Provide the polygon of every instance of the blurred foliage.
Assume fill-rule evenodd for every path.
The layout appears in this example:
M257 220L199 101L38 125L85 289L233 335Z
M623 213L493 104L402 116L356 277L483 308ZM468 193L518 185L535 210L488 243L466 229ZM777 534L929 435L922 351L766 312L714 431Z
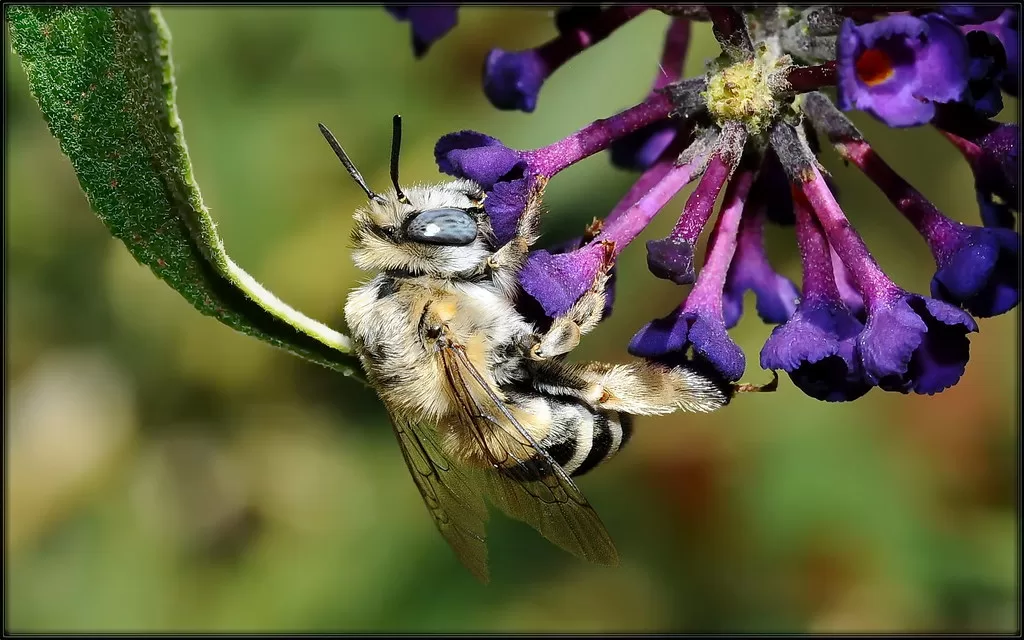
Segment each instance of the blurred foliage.
M264 289L228 257L194 180L177 113L167 30L159 11L148 7L12 6L5 13L13 40L13 49L20 57L34 97L74 168L94 211L139 262L146 265L205 314L213 316L233 328L351 376L359 367L347 337L294 311Z
M957 386L933 398L874 392L853 404L825 404L805 397L783 378L778 394L747 396L717 414L641 419L629 449L579 483L603 517L624 559L617 569L584 565L516 522L496 516L491 525L492 583L484 589L457 562L429 520L372 391L206 318L134 260L91 213L71 166L45 124L7 42L7 539L8 629L12 631L593 631L1012 631L1018 629L1017 312L981 321L966 374ZM460 128L478 129L519 148L541 146L644 97L653 76L667 17L649 12L562 69L545 85L535 114L499 112L488 105L479 86L481 62L489 46L530 47L555 33L547 10L463 8L459 26L417 63L410 54L408 29L378 8L203 8L165 8L172 37L180 113L204 199L234 259L284 300L337 329L346 292L362 278L346 255L350 213L362 200L315 129L318 120L332 127L372 185L386 184L390 114L401 112L407 125L402 174L411 182L438 179L431 148L440 135ZM892 131L857 113L854 120L885 158L952 217L977 222L970 172L952 147L928 128ZM914 231L863 176L826 153L846 210L880 261L900 285L926 292L934 263ZM647 274L642 241L666 234L686 196L682 193L621 259L616 311L582 343L577 357L622 361L629 336L645 321L668 312L683 292ZM545 242L568 237L612 206L634 177L614 169L603 154L564 172L548 188ZM754 363L770 328L759 323L751 301L734 335L748 355L748 380L767 379ZM780 272L799 277L792 229L772 228L769 250ZM706 25L698 25L685 70L693 76L717 49Z

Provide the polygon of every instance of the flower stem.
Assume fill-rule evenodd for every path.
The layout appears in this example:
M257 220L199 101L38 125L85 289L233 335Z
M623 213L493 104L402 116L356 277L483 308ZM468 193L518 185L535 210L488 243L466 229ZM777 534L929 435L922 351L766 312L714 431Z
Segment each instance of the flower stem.
M945 216L927 199L896 172L863 140L851 140L837 143L836 148L842 157L855 165L878 186L890 201L917 230L925 239L937 260L941 258L944 248L950 246L950 242L963 225Z
M610 7L599 14L590 22L560 35L536 49L537 53L545 62L550 74L580 52L602 41L617 29L651 7L642 5L619 5Z
M653 85L653 90L657 90L681 79L685 63L691 32L691 21L686 18L674 18L666 31L658 74Z
M601 231L592 242L613 241L615 246L614 252L616 256L643 231L657 213L684 187L697 175L705 160L704 156L697 157L683 165L674 165L674 154L669 159L661 161L646 171L637 182L637 185L648 184L660 173L662 177L651 187L631 206L620 213L614 211L608 217Z
M669 236L674 240L684 240L693 246L710 217L717 199L723 187L735 170L739 162L746 137L746 131L740 127L734 127L730 129L727 125L720 136L717 149L711 159L698 185L685 204L683 214Z
M666 119L674 108L672 101L665 93L659 91L651 95L643 102L606 119L597 120L564 139L542 148L522 152L522 157L534 170L536 174L550 177L569 166L606 148L614 141L647 125Z
M787 81L790 87L790 91L794 93L804 93L817 90L827 86L835 86L837 78L836 61L833 60L819 65L812 66L794 67L787 73Z
M860 235L849 222L824 180L819 170L812 164L809 169L809 180L800 182L797 186L803 193L825 232L830 244L836 251L853 276L857 287L862 293L869 309L877 303L882 303L900 290L877 264Z
M820 224L811 212L809 204L800 190L793 188L794 211L796 220L796 237L801 256L803 278L802 282L803 296L804 300L831 301L837 302L841 300L834 273L829 243Z
M753 52L753 47L741 13L735 7L723 5L708 5L707 11L712 20L714 36L725 51L735 58L745 58L751 56Z
M712 232L704 265L684 305L685 311L694 311L700 309L714 312L717 317L722 317L723 311L722 295L730 266L737 248L737 240L741 218L750 189L754 181L754 171L745 170L737 173L726 189L724 203Z

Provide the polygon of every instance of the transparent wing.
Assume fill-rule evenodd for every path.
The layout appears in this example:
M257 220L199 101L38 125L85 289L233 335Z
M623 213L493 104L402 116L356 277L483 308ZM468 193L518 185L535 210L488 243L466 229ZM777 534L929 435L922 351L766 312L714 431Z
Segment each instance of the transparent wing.
M489 582L485 528L488 514L479 480L452 463L439 445L433 428L428 425L418 425L400 418L389 412L397 439L410 472L437 527L464 565L483 583Z
M579 557L595 563L613 565L618 563L618 554L612 541L598 515L562 467L547 454L512 414L507 406L475 368L460 344L441 347L442 357L450 384L459 403L465 426L473 435L488 461L495 469L480 474L489 498L505 513L528 524L557 545ZM478 386L483 393L472 394L469 383ZM512 473L497 469L515 467Z

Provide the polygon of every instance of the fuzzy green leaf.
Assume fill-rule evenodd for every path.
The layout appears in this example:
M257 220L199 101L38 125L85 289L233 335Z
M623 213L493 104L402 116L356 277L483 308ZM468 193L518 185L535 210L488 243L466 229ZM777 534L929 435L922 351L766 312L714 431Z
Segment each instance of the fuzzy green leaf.
M195 183L177 111L168 32L158 8L69 6L8 6L6 12L13 47L27 73L30 88L63 152L68 156L93 209L114 236L121 240L139 262L146 265L204 314L213 316L230 327L350 376L359 372L349 338L287 306L229 259Z

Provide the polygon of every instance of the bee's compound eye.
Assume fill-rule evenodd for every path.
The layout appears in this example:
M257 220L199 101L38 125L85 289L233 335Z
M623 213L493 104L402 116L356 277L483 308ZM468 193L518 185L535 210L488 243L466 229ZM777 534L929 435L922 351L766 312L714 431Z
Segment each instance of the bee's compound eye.
M410 218L406 224L405 235L408 240L425 244L458 246L462 246L472 243L477 237L477 223L474 217L465 210L454 208L424 210Z

